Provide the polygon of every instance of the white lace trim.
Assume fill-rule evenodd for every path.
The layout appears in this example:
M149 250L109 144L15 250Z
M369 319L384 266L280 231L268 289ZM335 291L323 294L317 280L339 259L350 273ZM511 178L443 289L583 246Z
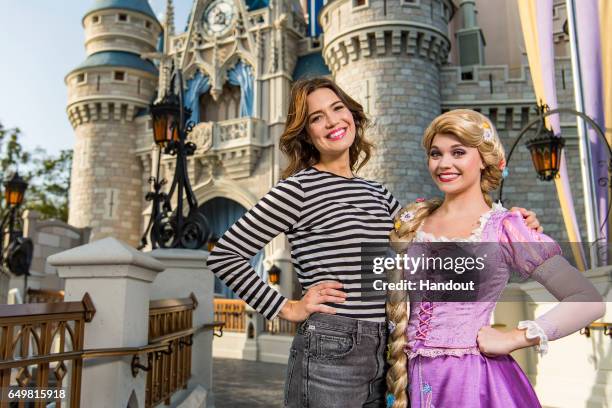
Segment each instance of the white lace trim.
M451 356L460 357L464 355L479 355L481 354L478 347L471 347L467 348L420 348L414 351L408 349L406 352L410 360L420 355L424 357L434 358L442 356Z
M480 216L478 220L478 227L474 228L468 237L464 238L450 238L443 236L445 235L438 236L431 234L422 230L423 224L426 224L424 219L416 232L415 241L420 242L482 242L482 234L485 226L493 214L493 213L507 210L499 203L493 203L490 210Z
M526 329L526 338L531 339L540 338L540 343L536 347L536 348L541 357L548 352L548 338L544 330L534 321L529 320L527 321L519 321L518 325L518 329Z
M422 231L422 227L425 221L423 220L416 232L415 241L422 242L481 242L482 238L482 233L486 224L494 212L503 211L506 209L499 203L493 203L492 208L488 211L480 216L477 227L473 229L469 236L465 238L449 238L445 236L438 236Z

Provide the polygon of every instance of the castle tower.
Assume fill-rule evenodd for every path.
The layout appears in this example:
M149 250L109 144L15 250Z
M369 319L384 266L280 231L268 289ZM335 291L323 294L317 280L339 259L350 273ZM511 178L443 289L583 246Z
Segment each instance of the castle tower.
M143 0L96 0L94 5L84 16L82 22L85 32L85 47L87 56L84 62L66 75L65 82L68 88L67 114L76 134L71 180L69 222L76 227L92 227L92 240L111 235L134 245L139 241L142 204L142 184L146 182L140 161L134 153L135 145L135 117L145 114L156 90L158 72L154 64L140 57L142 54L154 52L162 29L147 1Z
M329 3L321 10L320 21L324 34L323 56L335 79L343 89L362 103L366 111L375 123L367 135L375 145L376 151L369 163L360 173L364 177L383 182L402 204L421 196L430 196L435 191L425 164L425 154L420 146L423 131L433 118L440 113L440 65L447 60L450 44L447 27L454 10L451 0L405 0L389 1L367 0L337 0Z

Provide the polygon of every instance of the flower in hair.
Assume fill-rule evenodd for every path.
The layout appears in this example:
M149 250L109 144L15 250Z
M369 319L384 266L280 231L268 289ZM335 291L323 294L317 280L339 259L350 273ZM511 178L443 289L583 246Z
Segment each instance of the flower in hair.
M418 203L425 202L426 200L425 198L421 197L417 198L415 201Z
M488 122L483 122L481 126L482 126L483 130L483 137L485 141L490 142L492 141L494 137L493 130L489 124Z
M391 321L388 321L388 327L389 333L393 333L396 327L396 326L395 322Z
M400 220L404 222L407 222L413 219L415 216L414 212L410 211L406 211L400 216Z
M402 222L407 222L413 219L415 216L414 212L409 211L405 211L400 215L399 219L396 220L394 224L394 228L397 232L401 228Z

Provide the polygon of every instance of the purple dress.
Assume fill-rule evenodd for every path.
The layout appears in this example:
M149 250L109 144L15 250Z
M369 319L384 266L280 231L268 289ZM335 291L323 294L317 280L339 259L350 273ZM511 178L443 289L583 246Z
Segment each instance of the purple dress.
M433 236L418 229L414 242L425 242L455 241L464 242L495 242L540 241L551 245L537 246L513 255L500 250L496 260L502 267L495 268L495 276L488 287L492 297L480 302L432 302L425 298L410 303L410 315L407 328L408 344L406 349L409 359L409 397L412 408L482 408L542 407L528 379L514 359L508 355L491 358L480 353L476 341L479 328L490 324L490 318L497 301L507 283L511 270L519 269L520 274L527 277L539 266L560 253L560 248L547 236L533 232L526 228L521 217L495 205L492 210L481 217L480 226L467 239L451 239ZM531 322L537 330L542 328L535 322Z

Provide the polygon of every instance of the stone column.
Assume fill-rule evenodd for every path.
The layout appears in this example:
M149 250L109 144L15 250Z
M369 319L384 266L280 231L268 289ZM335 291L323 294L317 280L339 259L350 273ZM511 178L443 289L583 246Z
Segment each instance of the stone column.
M165 271L159 274L153 283L151 295L151 299L180 298L188 297L192 291L198 301L198 305L193 314L193 327L198 328L213 321L214 282L213 275L206 265L206 260L209 254L207 251L182 249L157 249L150 252L151 256L163 263L165 267ZM212 351L213 329L200 331L193 337L192 358L192 374L187 391L177 393L173 398L173 402L179 403L195 390L203 388L207 391L207 406L213 406L212 383Z
M93 320L85 325L84 349L112 348L142 346L148 344L148 332L149 306L151 283L164 268L162 263L111 237L53 255L48 260L51 265L57 267L59 277L65 279L65 301L81 300L86 292L90 295L96 309L96 313ZM136 399L139 407L145 405L146 372L142 371L134 379L131 370L131 356L84 360L81 384L81 397L80 406L87 407L112 408L128 406L128 402Z

